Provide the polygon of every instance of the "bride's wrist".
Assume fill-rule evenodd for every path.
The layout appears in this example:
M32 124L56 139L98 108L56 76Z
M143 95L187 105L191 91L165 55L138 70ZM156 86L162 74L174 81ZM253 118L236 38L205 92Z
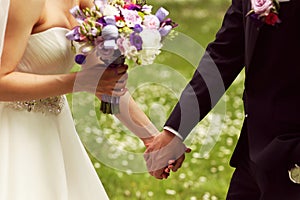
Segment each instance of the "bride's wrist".
M144 144L146 148L147 147L152 143L152 142L154 138L154 136L149 136L151 137L144 138L140 138Z

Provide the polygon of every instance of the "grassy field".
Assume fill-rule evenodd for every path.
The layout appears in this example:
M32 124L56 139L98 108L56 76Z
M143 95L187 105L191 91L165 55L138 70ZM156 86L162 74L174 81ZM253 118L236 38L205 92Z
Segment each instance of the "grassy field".
M210 113L193 131L193 132L186 142L192 149L192 153L188 154L182 168L176 173L172 173L168 180L157 180L150 176L144 169L142 158L143 146L139 140L135 137L121 124L113 117L101 114L97 111L99 105L96 101L96 110L93 103L95 98L86 94L81 94L77 97L69 96L70 102L73 106L73 110L80 108L74 112L86 117L74 117L78 131L90 154L91 158L104 186L112 200L132 199L177 200L196 200L200 199L207 200L225 199L226 193L233 170L228 163L234 147L238 138L243 118L243 113L241 96L243 89L243 75L240 75L221 100L214 112ZM155 65L151 66L130 69L128 88L137 102L157 127L160 131L163 124L176 102L181 91L194 72L195 67L193 63L200 59L203 52L199 48L199 53L192 51L186 54L191 47L187 45L196 43L204 49L208 43L213 40L216 32L220 26L222 18L230 2L218 0L164 0L157 2L152 0L147 3L154 5L154 10L161 6L167 8L170 12L170 17L179 24L177 31L189 39L182 46L182 53L177 54L166 49L157 59ZM75 100L85 98L84 102ZM94 106L89 106L91 101ZM91 116L95 120L90 120Z

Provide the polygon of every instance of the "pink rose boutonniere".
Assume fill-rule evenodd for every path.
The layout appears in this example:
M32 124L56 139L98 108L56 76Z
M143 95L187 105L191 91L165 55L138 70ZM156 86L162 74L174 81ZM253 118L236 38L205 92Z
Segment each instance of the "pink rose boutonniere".
M266 24L274 26L276 24L281 22L278 16L279 4L278 0L251 0L252 8L247 14L247 16L251 16L251 17L260 21Z

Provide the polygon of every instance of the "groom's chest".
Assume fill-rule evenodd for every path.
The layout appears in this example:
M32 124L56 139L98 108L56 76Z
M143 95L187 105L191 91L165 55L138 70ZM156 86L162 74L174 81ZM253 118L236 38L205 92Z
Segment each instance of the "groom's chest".
M300 0L285 0L283 3L283 0L279 3L278 16L281 22L274 26L263 23L258 23L258 21L246 15L252 9L250 0L245 0L243 6L243 13L245 17L244 23L245 31L245 37L246 67L247 69L256 57L257 52L262 52L267 51L271 60L273 56L288 57L294 57L295 52L292 52L294 49L299 47L300 43Z

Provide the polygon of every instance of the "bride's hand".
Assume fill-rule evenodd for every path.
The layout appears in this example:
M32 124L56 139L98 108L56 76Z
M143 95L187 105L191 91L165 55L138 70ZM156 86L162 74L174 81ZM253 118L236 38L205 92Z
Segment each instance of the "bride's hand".
M163 132L159 134L154 137L152 142L148 146L144 154L144 156L147 166L149 173L153 176L158 179L163 179L167 178L171 170L175 172L180 168L185 158L185 153L190 153L191 149L186 147L182 140L173 134L163 129Z
M99 64L91 67L82 67L82 71L78 72L75 82L74 87L74 91L84 91L88 92L93 93L100 99L103 94L111 95L116 96L121 96L125 94L127 90L126 85L128 77L127 71L128 67L127 65L123 65L116 68L109 68Z

